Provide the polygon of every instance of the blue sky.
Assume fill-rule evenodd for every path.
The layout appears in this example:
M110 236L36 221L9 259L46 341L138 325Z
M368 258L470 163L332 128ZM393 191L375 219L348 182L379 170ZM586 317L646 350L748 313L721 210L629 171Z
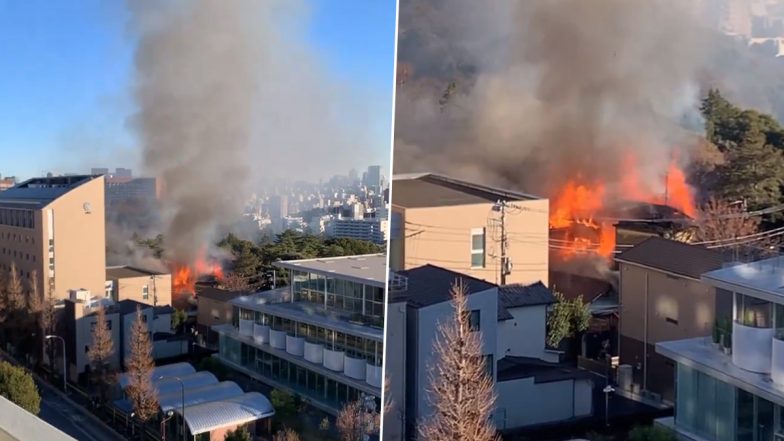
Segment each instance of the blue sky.
M134 42L129 34L122 0L0 0L0 174L28 177L47 171L78 172L94 157L95 166L121 166L133 156L134 140L125 127L126 118L133 108L128 91L131 79ZM379 139L373 144L379 163L388 164L394 58L395 0L311 0L312 20L307 37L321 54L331 72L339 79L357 87L373 106L375 119L373 134Z

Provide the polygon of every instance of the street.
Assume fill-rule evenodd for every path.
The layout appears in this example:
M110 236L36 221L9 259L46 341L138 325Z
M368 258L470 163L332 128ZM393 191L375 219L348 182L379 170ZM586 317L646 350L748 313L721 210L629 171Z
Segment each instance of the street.
M38 381L38 385L41 397L41 405L39 417L48 423L80 441L99 441L124 440L114 433L106 429L103 425L96 422L86 414L87 411L71 404L58 393L54 391L53 387Z

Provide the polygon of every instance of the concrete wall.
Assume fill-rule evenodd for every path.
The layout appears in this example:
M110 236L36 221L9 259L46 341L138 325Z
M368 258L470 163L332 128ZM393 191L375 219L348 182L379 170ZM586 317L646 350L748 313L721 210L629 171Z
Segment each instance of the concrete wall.
M73 335L74 346L70 348L73 352L68 355L70 362L69 371L69 375L73 380L77 379L78 375L84 372L90 363L87 352L87 350L92 343L92 328L97 321L96 316L89 311L84 311L83 304L68 302L73 305L72 314L74 337ZM111 328L111 333L114 344L114 351L110 360L112 368L120 368L120 352L122 351L121 336L121 327L119 314L115 313L107 313L106 318L107 322ZM59 342L53 342L53 344L59 345Z
M408 409L409 414L420 420L430 415L432 411L428 396L422 392L429 388L431 368L437 360L433 348L438 332L439 323L445 323L453 317L454 312L451 302L445 302L418 309L416 343L416 347L412 349L415 355L415 360L407 359L407 367L415 369L414 374L408 377L406 388L407 394L414 394L413 409ZM483 355L493 355L493 363L497 363L497 306L498 296L497 287L489 290L474 293L468 296L468 306L470 310L480 310L480 327ZM493 374L495 380L496 371L494 367Z
M620 263L620 298L621 308L620 331L620 351L621 363L633 365L635 382L642 386L645 382L648 390L663 395L665 399L672 399L673 364L666 359L655 353L654 343L711 335L715 316L715 292L712 287L695 280L625 263Z
M232 318L233 310L232 305L228 302L220 301L210 298L199 296L197 299L197 324L206 327L223 324L232 323Z
M501 382L496 385L496 391L498 395L496 411L496 422L500 429L540 424L570 419L575 417L575 409L585 410L586 400L590 401L590 389L586 392L584 383L576 388L574 380L568 380L540 383L535 383L533 377ZM575 393L576 389L580 394L580 398L575 402Z
M131 300L150 305L155 305L160 306L171 305L172 293L172 283L170 274L155 275L154 281L150 276L131 277L114 280L114 288L117 295L116 301ZM144 287L148 287L148 298L143 298Z
M397 237L390 237L390 246L393 251L390 262L393 270L414 268L428 263L492 282L498 283L500 264L499 259L490 256L499 256L500 244L488 230L486 234L485 253L485 268L471 268L471 233L473 229L487 228L492 204L481 204L424 208L404 208L393 204L392 209L395 221L399 219L400 225L393 230ZM541 281L547 286L549 253L547 238L549 230L548 222L549 204L547 199L528 201L519 201L514 204L531 210L507 215L507 230L511 237L508 252L514 267L512 273L507 279L507 283L521 283L528 284ZM523 242L513 239L520 235L539 235L543 239Z
M698 281L628 264L620 263L620 285L621 311L620 334L644 342L646 338L646 310L647 312L647 340L649 344L700 336L711 335L714 319L715 301L713 288ZM647 306L646 303L646 282L647 284Z
M499 357L508 356L519 356L539 358L546 358L545 352L547 305L541 305L528 307L514 308L509 310L514 319L498 322L498 346L497 353Z
M401 302L387 305L385 347L385 380L387 384L385 392L385 400L390 407L384 417L384 424L383 428L385 441L403 440L405 421L406 360L406 302Z
M106 267L104 193L104 178L100 177L85 183L70 191L47 206L44 211L51 209L53 216L55 277L55 297L66 298L69 290L82 288L90 290L92 294L102 296L105 289L105 273ZM48 239L44 233L43 250L47 250L44 261L48 266ZM43 232L47 234L49 226L47 217L44 213L42 224ZM88 214L84 207L86 202L91 206Z

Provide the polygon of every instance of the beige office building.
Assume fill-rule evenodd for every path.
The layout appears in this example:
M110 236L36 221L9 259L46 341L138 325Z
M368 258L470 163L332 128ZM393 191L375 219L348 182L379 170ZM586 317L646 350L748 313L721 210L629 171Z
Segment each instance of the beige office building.
M548 286L548 269L549 203L548 199L471 183L433 174L400 175L393 178L390 247L390 266L393 271L409 269L428 264L434 265L495 283L501 283L502 255L502 225L507 238L506 254L510 267L505 282L529 284L540 281Z
M41 294L51 291L56 298L67 298L70 290L85 289L98 296L105 291L105 237L104 180L102 176L87 175L34 178L0 193L0 268L7 272L13 261L25 280L29 280L36 273Z

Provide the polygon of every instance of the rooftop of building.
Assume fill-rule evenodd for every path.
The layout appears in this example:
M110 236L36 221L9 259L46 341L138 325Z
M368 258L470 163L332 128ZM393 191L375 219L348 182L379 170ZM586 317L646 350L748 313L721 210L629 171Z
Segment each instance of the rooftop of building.
M329 277L333 277L374 286L384 287L386 282L386 254L369 254L364 255L294 260L275 262L275 266L282 268L318 274Z
M519 284L512 284L499 287L498 314L498 320L509 320L514 318L508 310L513 308L548 305L556 302L553 292L541 282L527 285Z
M615 260L621 263L628 263L687 277L698 281L702 274L722 267L725 260L721 253L701 246L666 239L654 236L647 239L617 256Z
M196 284L196 294L197 298L204 298L214 300L220 302L227 302L244 295L248 295L248 292L238 291L232 291L211 286L204 284Z
M591 373L587 371L566 365L557 363L550 363L536 358L507 356L497 361L497 381L500 382L534 377L534 383L541 383L579 379L590 379L593 377Z
M771 297L777 299L784 297L784 256L778 256L749 263L737 264L707 272L702 275L702 280L712 285L731 290L742 289L748 291L754 291L766 297Z
M472 294L497 288L495 284L454 271L428 264L423 266L397 272L398 275L407 278L406 290L396 290L389 293L389 303L405 302L410 306L416 308L426 307L451 300L451 287L458 281L462 281L468 294Z
M550 271L549 280L553 290L562 293L566 299L574 299L582 295L584 302L591 303L604 296L613 297L617 297L617 292L611 281L609 280L575 274L563 271Z
M167 274L165 273L127 265L122 266L112 266L106 268L106 280L114 280L126 278L147 277Z
M0 396L0 440L7 441L36 441L40 440L55 441L76 441L71 437L63 432L2 396Z
M394 186L393 205L410 208L438 207L494 203L500 200L509 201L520 201L537 200L542 198L533 195L476 184L432 173L425 173L421 174L397 175L393 177Z
M192 434L197 435L217 428L241 424L274 415L275 411L267 397L257 392L244 392L236 383L229 381L219 382L212 373L205 371L196 372L190 363L176 363L155 368L151 377L158 396L159 406L162 412L172 411L181 415L184 407L185 420ZM130 413L133 407L128 399L114 401L118 409ZM120 377L120 386L127 387L129 378L123 373Z
M86 183L96 179L102 179L102 175L73 175L69 176L45 177L33 178L18 184L0 193L0 206L7 206L17 208L42 208L72 190Z
M288 287L237 297L229 303L233 305L265 313L295 321L328 328L352 335L379 341L383 341L383 323L375 321L367 321L365 317L357 314L349 314L344 311L328 308L309 302L290 302Z

